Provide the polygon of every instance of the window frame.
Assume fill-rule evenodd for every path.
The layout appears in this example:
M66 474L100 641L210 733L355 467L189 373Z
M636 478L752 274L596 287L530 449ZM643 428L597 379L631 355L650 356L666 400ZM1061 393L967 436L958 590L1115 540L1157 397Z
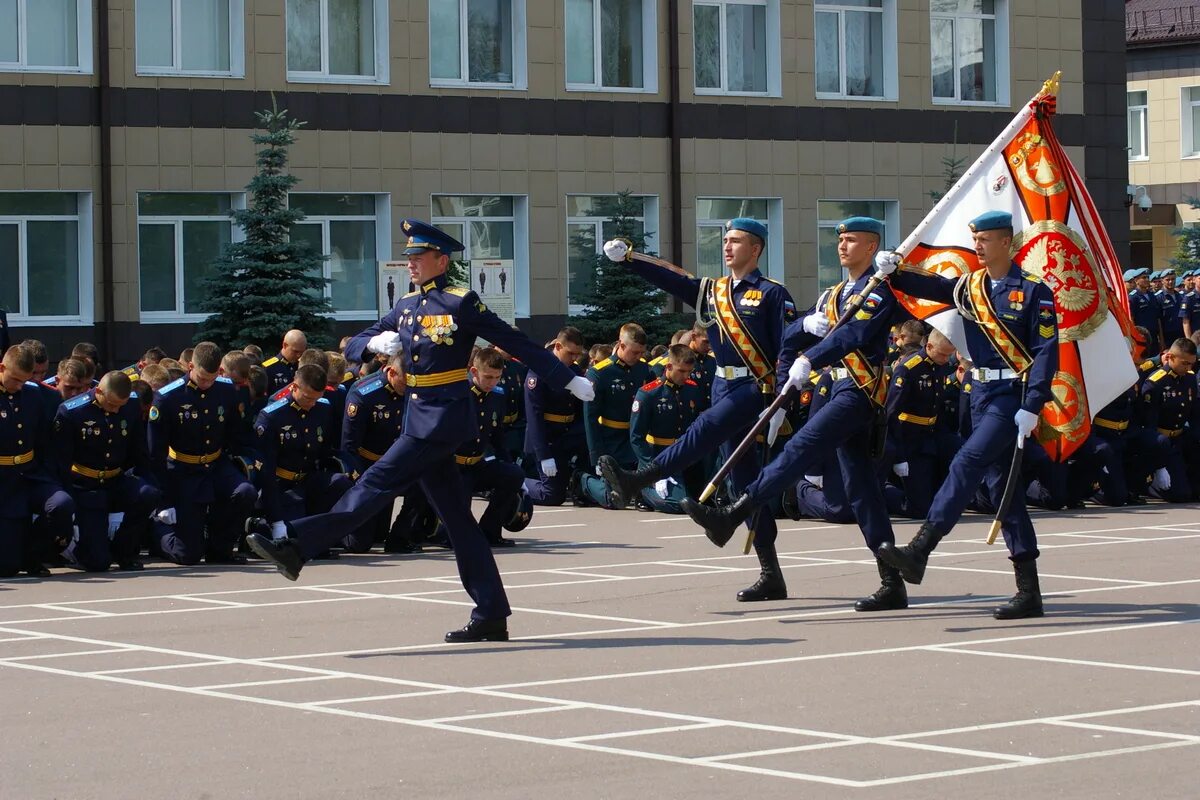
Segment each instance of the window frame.
M702 195L694 198L693 212L696 216L694 222L694 262L698 273L700 261L700 240L699 233L701 227L717 227L723 229L727 219L718 220L698 217L699 203L704 200L763 201L767 202L767 217L768 239L766 245L766 268L763 275L780 282L784 281L784 234L783 197L715 195ZM763 266L760 262L760 271Z
M565 221L567 260L565 266L565 295L567 314L576 316L584 314L587 306L571 303L570 272L570 255L571 225L594 224L596 255L603 254L603 224L609 221L609 218L594 215L574 217L567 215ZM647 250L658 251L659 196L648 194L631 194L643 201L643 212L641 216L634 218L642 221ZM572 197L617 197L617 193L597 193L573 192L566 195L567 202Z
M92 43L93 13L91 0L75 0L77 25L76 40L78 66L59 65L55 66L30 65L26 63L28 56L28 41L26 8L28 3L35 0L16 0L18 44L18 60L14 62L0 62L0 72L44 73L61 74L78 74L89 75L93 73L93 48Z
M32 316L26 313L7 313L9 327L23 327L51 325L69 327L94 325L94 294L93 251L94 247L92 193L85 191L66 191L15 190L3 194L70 194L76 198L76 215L0 215L0 225L16 224L18 228L18 277L22 309L29 309L28 241L27 222L76 222L79 294L79 315L54 315Z
M245 192L168 191L140 190L135 192L136 226L136 240L134 244L135 261L138 279L138 321L143 324L200 323L211 315L203 312L185 312L183 241L183 222L227 222L231 228L230 243L245 241L245 231L227 215L142 215L140 211L140 195L145 194L203 194L229 196L231 210L247 208L247 198ZM170 311L143 311L141 300L142 284L141 245L142 225L173 225L175 300L175 309Z
M460 25L459 32L460 78L436 78L429 74L429 86L433 88L469 88L524 91L528 88L526 0L511 0L512 57L513 79L511 83L487 82L474 82L469 79L469 33L467 23L467 7L469 0L458 0ZM431 53L434 46L434 33L431 21L428 27L429 48ZM432 58L429 58L429 68L432 72Z
M293 195L330 195L334 196L365 195L374 198L375 210L374 216L356 215L339 215L305 214L305 218L294 225L300 226L312 224L321 224L322 248L318 255L328 256L330 248L329 223L334 222L373 222L375 226L375 260L373 280L374 289L378 292L379 272L380 264L391 260L391 195L386 193L321 191L317 192L289 192L289 202ZM379 314L377 296L376 307L360 309L336 310L326 317L340 321L352 321L378 318ZM331 260L325 257L322 261L322 277L331 281ZM332 284L327 282L323 288L325 297L332 303Z
M430 223L439 227L446 224L459 224L463 226L463 243L467 249L463 251L464 260L471 245L469 222L513 222L513 270L514 318L530 318L530 270L529 225L529 195L503 192L432 192L429 196ZM434 199L440 197L465 197L510 197L513 202L512 216L434 216Z
M834 220L820 217L820 204L828 202L833 203L882 203L884 207L884 235L880 243L880 250L897 246L899 242L890 241L888 237L889 232L897 233L901 231L901 216L900 201L896 198L839 198L821 197L816 200L816 234L815 238L816 252L816 271L814 279L816 283L816 296L832 286L821 285L820 236L822 230L836 229L837 225L844 221L845 217ZM842 280L848 277L845 268L841 266Z
M982 14L951 12L929 12L930 58L930 92L931 102L935 105L954 105L984 107L1006 107L1010 106L1009 87L1010 76L1009 67L1009 49L1010 45L1009 28L1009 0L995 0L995 10L993 14ZM994 19L996 100L992 101L959 100L961 93L961 85L959 81L958 50L956 45L953 54L955 82L955 98L936 97L933 93L932 51L933 25L936 19L975 19L979 20ZM958 26L955 25L955 41L957 41Z
M1143 148L1141 154L1135 154L1132 145L1128 140L1128 132L1127 136L1127 145L1128 161L1133 162L1140 162L1149 161L1149 136L1148 125L1149 93L1147 89L1132 89L1127 91L1127 132L1132 128L1134 114L1140 115L1140 129ZM1129 105L1130 96L1138 93L1146 95L1146 102L1136 105Z
M186 0L172 0L172 43L173 65L169 67L163 66L141 66L139 59L140 44L137 40L136 23L137 6L142 0L136 0L134 32L135 44L135 75L157 77L182 76L192 78L245 78L245 0L226 0L229 8L229 70L199 70L187 69L182 66L182 33L180 9Z
M359 75L333 74L329 72L330 55L329 50L329 0L320 0L320 46L321 70L315 72L290 69L288 60L287 11L285 0L284 5L284 43L285 79L287 83L381 85L388 85L390 81L390 59L389 55L390 25L388 0L372 0L374 27L374 57L375 71L373 75Z
M1193 123L1196 108L1200 107L1200 84L1181 87L1180 126L1181 137L1180 142L1182 160L1191 160L1200 159L1200 130L1195 129Z
M642 87L630 87L608 86L602 84L602 35L601 0L592 0L593 28L593 69L594 81L590 83L573 83L566 79L567 70L566 59L569 55L568 26L566 19L567 9L564 1L564 15L563 32L564 52L568 54L563 61L565 91L571 92L588 92L654 94L658 91L657 47L658 43L657 12L657 0L640 0L642 12L642 49L643 65Z
M693 91L696 96L727 96L782 97L781 76L781 45L780 0L697 0L692 5L692 22ZM725 8L731 5L765 6L766 68L767 88L763 91L735 91L727 88L728 79L727 68L728 62ZM695 9L699 6L715 7L719 9L719 64L721 88L696 86L696 67Z
M898 33L896 0L882 0L882 8L877 8L845 5L834 0L816 0L813 5L813 31L816 36L816 14L821 13L838 13L839 93L817 91L815 87L816 73L816 49L814 45L814 90L816 99L861 102L899 102L898 65ZM846 77L845 16L846 12L857 12L876 13L881 15L883 27L882 83L883 95L851 95L846 92Z

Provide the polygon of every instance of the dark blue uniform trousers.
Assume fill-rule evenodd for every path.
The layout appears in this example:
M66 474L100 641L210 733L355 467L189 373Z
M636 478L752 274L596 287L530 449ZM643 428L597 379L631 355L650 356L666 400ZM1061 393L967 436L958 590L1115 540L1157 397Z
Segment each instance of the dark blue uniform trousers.
M546 476L535 456L533 464L537 472L537 478L527 478L524 483L527 492L535 505L550 506L560 506L566 501L571 478L576 464L579 469L586 469L588 465L586 443L582 438L582 433L572 433L563 437L562 441L554 443L553 452L557 470L554 477Z
M683 435L655 457L654 462L669 475L680 475L687 467L711 454L714 448L719 445L721 456L727 459L744 437L763 410L763 396L755 382L748 380L735 384L731 390L727 381L719 378L714 387L714 404L696 418ZM735 466L729 477L735 495L740 495L762 470L761 448L756 446ZM776 520L769 510L765 510L753 519L755 548L772 550L777 537Z
M21 477L6 483L5 490L24 494L25 513L18 517L0 518L0 578L14 575L22 568L50 555L55 541L70 541L76 505L70 495L53 482ZM11 497L4 500L7 508L19 508L22 502ZM35 526L31 521L32 515L41 515Z
M136 476L124 474L96 489L71 488L70 492L76 503L76 521L78 536L74 549L75 562L86 571L106 571L114 560L133 559L140 549L138 539L151 512L162 503L162 492ZM111 542L108 535L108 513L124 512L125 518Z
M829 400L789 440L784 450L746 490L755 505L766 503L785 488L798 483L805 474L814 474L834 450L846 495L868 547L873 553L884 542L894 543L894 536L881 486L869 453L869 434L875 411L866 395L847 380L837 381Z
M796 488L797 496L797 504L803 516L838 524L854 523L855 519L845 489L839 461L835 458L826 460L822 474L824 485L820 488L806 480L801 480Z
M326 513L300 519L287 523L303 557L310 559L339 542L347 530L360 528L415 483L419 484L440 520L445 526L453 548L461 581L476 605L471 614L474 619L502 619L510 615L511 611L490 546L471 513L469 498L453 456L459 443L430 441L404 434L397 439L380 459L363 473L358 482Z
M244 526L245 520L253 510L257 497L257 491L228 459L220 458L203 472L187 468L168 468L167 503L176 509L177 525L168 526L155 522L161 550L166 558L183 565L196 565L206 553L222 557L231 553ZM208 535L207 544L204 536L206 527Z
M935 496L926 522L945 535L955 526L982 482L993 507L998 507L1004 491L1016 441L1017 430L1014 417L1021 404L1018 387L1005 380L992 390L989 384L976 384L971 396L972 431L952 461L947 478ZM1004 539L1014 561L1034 560L1038 555L1035 532L1027 510L1022 492L1018 492L1001 522ZM1040 447L1032 437L1025 441L1026 448Z

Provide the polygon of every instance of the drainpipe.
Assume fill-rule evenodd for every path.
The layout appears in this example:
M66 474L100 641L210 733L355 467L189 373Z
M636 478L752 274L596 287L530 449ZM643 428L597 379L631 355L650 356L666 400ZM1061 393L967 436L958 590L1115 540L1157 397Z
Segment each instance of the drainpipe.
M98 0L98 71L97 104L100 126L99 168L100 172L99 200L100 216L100 280L103 299L103 319L101 323L104 359L110 369L115 367L115 302L112 206L111 117L110 99L111 87L109 45L109 0Z
M669 96L670 178L671 210L670 226L672 247L671 252L671 262L677 265L683 266L682 221L681 151L680 131L681 119L680 85L679 80L680 69L679 0L668 0L668 39L670 90Z

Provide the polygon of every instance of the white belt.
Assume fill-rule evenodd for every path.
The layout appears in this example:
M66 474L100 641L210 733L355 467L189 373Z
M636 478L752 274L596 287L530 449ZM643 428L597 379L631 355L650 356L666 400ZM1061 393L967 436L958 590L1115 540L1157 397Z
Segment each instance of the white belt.
M1018 377L1018 373L1011 369L1002 369L972 368L971 373L973 378L982 383L998 380L1013 379Z
M834 381L839 381L852 377L849 369L842 367L831 368L831 376Z
M749 369L745 367L717 367L715 373L716 377L722 378L728 380L733 380L739 378L748 377L750 373Z

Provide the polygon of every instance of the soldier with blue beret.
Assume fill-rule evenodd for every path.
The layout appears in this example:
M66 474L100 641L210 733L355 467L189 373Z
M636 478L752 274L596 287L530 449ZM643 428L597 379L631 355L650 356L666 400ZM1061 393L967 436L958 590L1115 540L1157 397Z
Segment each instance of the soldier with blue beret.
M531 364L524 384L526 426L525 451L534 455L538 469L537 477L525 479L525 488L534 505L556 506L562 504L574 488L571 478L577 469L587 469L587 444L583 421L583 404L571 391L559 384L546 382L535 366ZM584 372L577 362L583 353L584 339L579 329L568 326L559 331L550 348L556 366L582 377Z
M1129 297L1131 316L1135 325L1145 327L1149 333L1150 339L1148 346L1152 352L1157 352L1163 348L1163 333L1161 321L1162 313L1161 306L1150 285L1149 270L1144 267L1133 271L1134 288Z
M1160 271L1161 288L1154 294L1160 308L1163 342L1168 345L1184 335L1184 331L1180 311L1183 296L1175 287L1176 278L1174 269L1168 268Z
M464 586L475 602L470 621L463 629L446 634L449 643L508 639L507 617L512 613L489 545L473 516L453 454L463 442L476 437L478 407L470 389L466 365L477 335L497 343L529 365L551 387L568 387L580 400L591 400L591 384L497 317L472 290L449 285L447 273L452 254L464 246L441 230L415 219L403 221L410 279L416 289L402 297L387 315L351 340L344 355L351 361L365 361L369 352L389 356L402 352L409 391L403 433L329 512L288 522L289 539L276 543L258 529L247 538L250 546L289 579L296 580L304 563L333 544L348 530L360 527L418 481L447 530Z
M648 382L638 389L632 404L628 440L640 467L652 463L655 457L682 436L703 409L703 391L690 376L695 367L697 355L685 344L671 345L666 355L666 367L662 377ZM688 494L683 476L673 475L656 481L655 485L642 490L642 498L650 507L665 513L682 514L679 503Z
M1192 270L1185 274L1184 292L1180 302L1178 313L1184 336L1189 337L1195 332L1200 331L1200 291L1197 287L1200 282L1196 278L1200 274L1200 270Z

